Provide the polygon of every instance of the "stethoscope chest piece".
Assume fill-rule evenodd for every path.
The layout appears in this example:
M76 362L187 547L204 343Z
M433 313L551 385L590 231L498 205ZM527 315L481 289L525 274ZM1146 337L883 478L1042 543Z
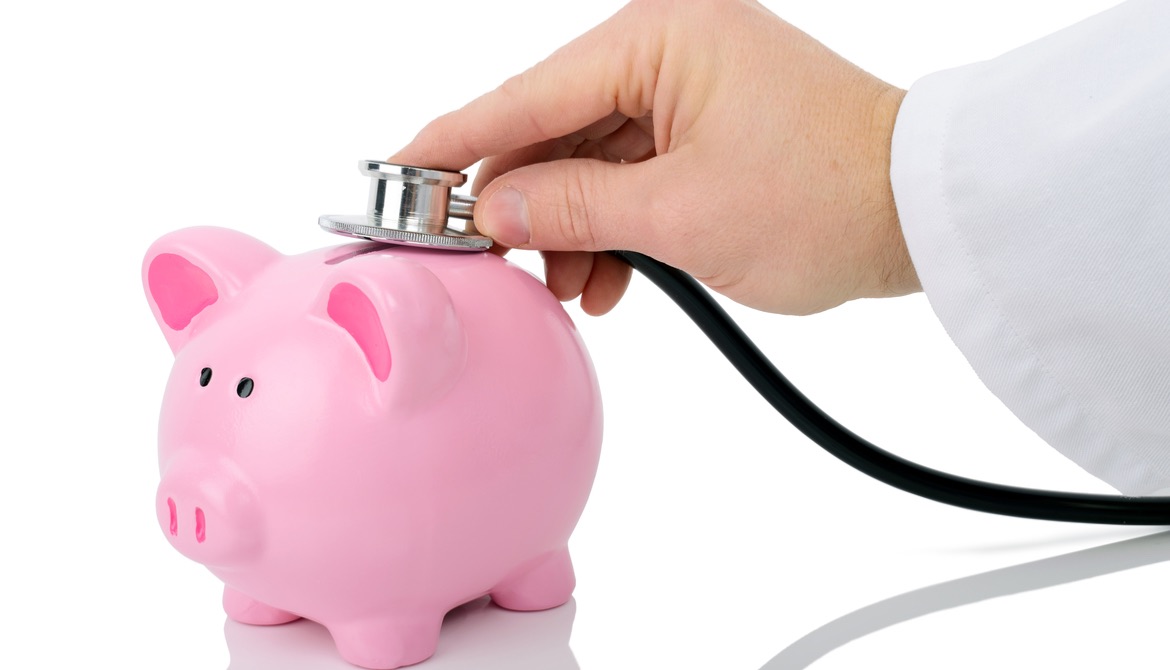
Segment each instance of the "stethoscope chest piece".
M452 189L465 184L466 176L462 173L420 168L367 160L359 162L359 169L371 179L367 212L363 215L327 215L319 217L318 224L328 231L351 237L392 244L465 251L482 251L492 247L492 240L477 233L472 222L472 212L476 198L452 193ZM449 218L459 219L465 222L461 229L449 226Z

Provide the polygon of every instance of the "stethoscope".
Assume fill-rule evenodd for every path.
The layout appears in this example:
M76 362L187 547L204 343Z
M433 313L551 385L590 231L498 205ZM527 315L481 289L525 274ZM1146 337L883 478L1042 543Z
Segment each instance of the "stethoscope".
M983 512L1034 519L1106 524L1170 525L1170 497L1132 497L1037 490L978 481L938 471L901 458L874 445L839 424L809 400L781 374L698 282L683 272L636 252L610 251L656 284L690 317L745 378L788 421L820 447L861 472L904 491L947 504ZM466 182L466 174L392 164L371 160L358 163L362 172L372 178L367 211L364 215L327 215L319 218L319 225L330 232L370 241L462 252L484 251L492 246L492 239L477 233L471 218L476 198L451 192ZM463 223L452 225L451 219L458 219Z

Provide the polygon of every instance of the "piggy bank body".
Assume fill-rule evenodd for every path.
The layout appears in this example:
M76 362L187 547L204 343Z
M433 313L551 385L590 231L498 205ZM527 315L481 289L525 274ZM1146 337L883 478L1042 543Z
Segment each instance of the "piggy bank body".
M592 365L571 321L547 289L532 276L492 254L447 252L357 243L287 257L241 232L196 227L167 235L151 246L142 269L148 301L176 357L160 416L157 515L165 536L182 554L205 565L225 583L224 608L234 621L272 625L306 617L327 626L344 659L367 668L392 668L422 661L434 653L445 612L486 594L507 609L541 610L565 603L575 583L566 544L585 504L596 471L601 439L601 401Z

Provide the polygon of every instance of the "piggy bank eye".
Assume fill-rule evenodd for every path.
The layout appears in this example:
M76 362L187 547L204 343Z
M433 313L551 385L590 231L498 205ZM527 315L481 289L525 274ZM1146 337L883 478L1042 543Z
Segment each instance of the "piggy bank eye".
M251 378L246 377L241 379L237 386L237 395L242 398L247 398L252 392L255 384Z
M201 371L199 382L201 387L206 387L209 383L211 379L212 375L212 370L208 367L204 367Z

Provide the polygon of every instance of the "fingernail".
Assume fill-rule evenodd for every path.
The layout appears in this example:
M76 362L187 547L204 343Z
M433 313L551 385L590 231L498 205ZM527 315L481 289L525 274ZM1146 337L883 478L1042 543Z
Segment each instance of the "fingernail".
M517 189L505 186L496 191L483 207L483 232L507 247L517 247L529 242L531 237L527 206L524 197Z

